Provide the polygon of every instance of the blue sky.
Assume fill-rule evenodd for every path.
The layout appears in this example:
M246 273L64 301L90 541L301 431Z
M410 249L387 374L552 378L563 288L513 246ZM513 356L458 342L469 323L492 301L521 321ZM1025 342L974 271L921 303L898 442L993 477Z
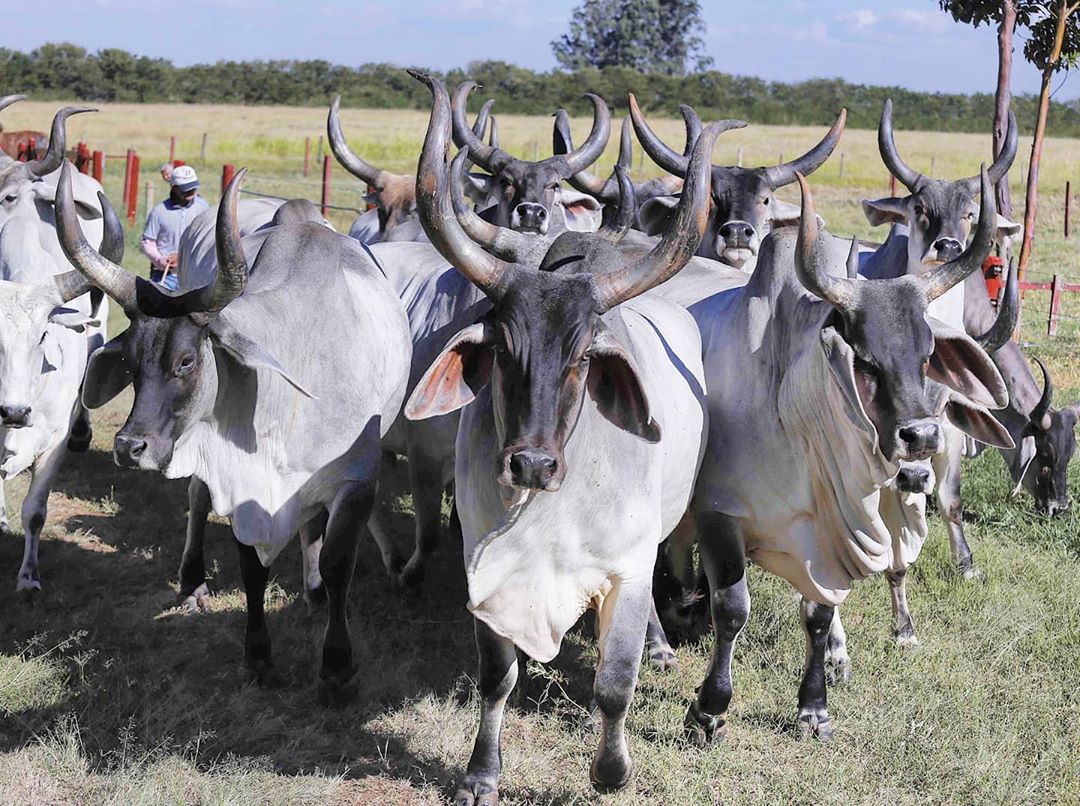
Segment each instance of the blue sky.
M25 51L48 41L72 41L87 48L120 47L141 54L164 57L180 65L224 59L321 58L350 66L371 60L445 68L482 58L501 59L541 70L555 66L548 43L565 30L576 0L312 0L302 3L279 0L79 0L53 0L47 21L20 14L5 15L3 45ZM703 0L709 53L722 71L782 81L838 76L855 82L897 85L929 91L993 91L996 67L995 32L985 26L977 30L954 23L930 0ZM1013 92L1038 92L1039 76L1017 53ZM1080 96L1080 76L1065 81L1054 96L1062 100Z

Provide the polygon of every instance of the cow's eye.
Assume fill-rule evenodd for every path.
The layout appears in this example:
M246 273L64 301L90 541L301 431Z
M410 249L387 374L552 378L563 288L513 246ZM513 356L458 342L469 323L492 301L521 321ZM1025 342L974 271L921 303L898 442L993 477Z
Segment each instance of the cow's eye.
M767 196L762 199L762 204L766 206L768 206L770 202L770 200L768 196Z
M14 194L7 194L3 200L5 204L12 204L17 200L17 196Z
M194 354L188 354L184 355L178 362L173 373L177 377L181 377L191 372L195 365L196 360Z
M915 216L920 217L924 217L926 212L924 207L920 205L916 205L914 208L914 212Z
M969 221L974 220L975 216L975 213L969 211L966 216Z

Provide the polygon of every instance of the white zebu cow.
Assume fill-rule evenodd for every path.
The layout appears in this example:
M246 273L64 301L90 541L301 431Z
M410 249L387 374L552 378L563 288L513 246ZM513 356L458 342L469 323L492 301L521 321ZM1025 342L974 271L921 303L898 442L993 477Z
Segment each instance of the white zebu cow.
M709 579L716 646L710 668L686 717L687 732L701 744L723 735L732 692L731 661L734 643L749 615L746 558L789 581L803 597L801 612L809 647L799 696L799 734L827 738L832 734L826 707L825 666L834 608L844 600L855 581L884 571L905 569L916 558L926 534L923 489L908 493L897 481L906 463L921 463L940 449L943 418L987 444L1010 445L1011 439L986 409L1007 402L1003 380L974 340L926 315L926 306L979 268L991 245L994 206L985 168L982 179L983 205L973 245L966 253L923 276L873 281L856 279L856 244L844 260L845 243L820 231L809 190L802 176L803 205L799 235L788 228L766 238L755 272L746 286L709 296L688 307L702 331L711 434L694 495L701 558Z
M236 227L235 207L242 170L226 190L219 212L216 239L218 268L213 285L173 295L93 253L75 226L65 165L58 196L60 242L73 263L124 308L131 322L127 330L92 356L84 395L100 405L133 381L135 394L132 411L113 443L118 465L159 471L171 478L195 476L207 486L213 511L229 518L239 551L248 611L245 650L245 673L262 681L273 667L263 606L269 564L298 530L325 511L329 518L318 564L330 604L320 672L320 690L332 696L355 672L346 616L346 596L355 561L356 539L374 508L382 436L396 417L404 397L411 351L405 312L379 268L356 242L313 222L283 224L248 237L263 240L250 267Z
M16 589L29 595L41 589L38 562L39 539L47 514L48 497L58 473L75 420L80 410L79 395L87 364L87 329L100 324L90 312L89 285L76 271L63 272L40 242L41 228L39 218L17 215L7 220L0 232L0 372L0 529L6 534L9 529L3 492L3 482L29 468L32 478L21 511L24 534L24 554ZM121 261L124 247L122 227L106 203L106 235L100 250L112 260Z
M556 239L536 266L535 239L503 229L501 245L485 252L458 222L450 195L468 152L458 154L451 173L445 161L450 133L450 99L441 80L410 70L433 90L433 108L416 179L420 219L433 245L491 300L491 310L453 336L411 394L405 414L414 420L462 409L456 449L456 496L462 524L467 581L480 661L481 723L471 760L454 802L468 805L497 803L502 711L518 676L515 646L543 662L556 656L563 636L590 605L597 608L600 654L594 689L604 733L590 773L598 785L619 787L628 782L631 765L622 729L636 682L651 604L651 579L657 548L684 516L707 431L697 328L684 310L661 299L641 295L682 268L697 247L708 211L708 158L722 125L709 126L699 138L674 226L641 260L625 261L614 246L630 225L591 234L568 232ZM620 172L624 192L633 196L629 180Z

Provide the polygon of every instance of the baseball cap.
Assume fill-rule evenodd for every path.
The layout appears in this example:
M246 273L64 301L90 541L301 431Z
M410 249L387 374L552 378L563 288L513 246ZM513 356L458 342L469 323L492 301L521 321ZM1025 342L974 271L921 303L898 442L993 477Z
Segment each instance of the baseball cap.
M170 185L181 192L186 192L199 187L199 181L195 171L191 166L185 165L174 167L171 178Z

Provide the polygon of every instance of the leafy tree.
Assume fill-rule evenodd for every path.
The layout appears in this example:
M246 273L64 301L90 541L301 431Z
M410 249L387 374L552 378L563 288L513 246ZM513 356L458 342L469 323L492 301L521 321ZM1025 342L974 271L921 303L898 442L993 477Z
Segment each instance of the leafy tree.
M691 68L699 72L708 68L713 61L704 54L704 26L699 0L584 0L571 16L569 33L552 42L553 52L562 68L575 71L587 68L627 67L645 73L658 72L666 75L683 76Z

